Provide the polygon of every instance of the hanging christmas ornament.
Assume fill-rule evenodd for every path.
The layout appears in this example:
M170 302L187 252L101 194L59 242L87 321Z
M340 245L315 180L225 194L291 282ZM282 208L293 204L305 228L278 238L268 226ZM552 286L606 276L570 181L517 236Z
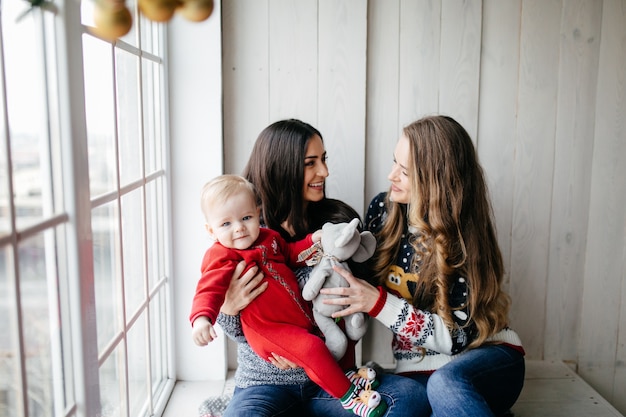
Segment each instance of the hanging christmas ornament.
M153 21L158 22L167 22L172 18L179 4L179 0L138 0L139 9L144 16Z
M155 22L167 22L178 12L184 19L194 22L202 22L210 17L214 8L214 0L137 0L138 10L148 19ZM107 40L113 41L127 34L132 26L132 15L126 5L124 0L96 0L94 11L94 19L95 27L89 29L92 33ZM26 0L28 1L45 2L50 0Z
M130 30L132 26L132 16L126 5L124 0L97 0L95 4L94 13L94 19L95 27L90 28L91 32L109 41L113 41L127 34Z
M209 18L213 12L214 4L213 0L182 0L177 12L181 14L185 19L194 22L200 22L205 20Z

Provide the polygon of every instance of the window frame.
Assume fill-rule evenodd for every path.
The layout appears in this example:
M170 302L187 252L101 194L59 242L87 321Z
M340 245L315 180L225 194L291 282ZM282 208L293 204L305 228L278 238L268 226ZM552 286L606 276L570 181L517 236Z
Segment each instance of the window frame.
M59 233L56 229L61 227L66 256L63 261L66 277L55 278L59 291L47 295L55 310L64 311L58 314L72 318L60 325L64 347L62 352L59 343L51 343L52 369L62 369L65 361L71 358L71 374L63 377L70 380L71 399L69 406L64 407L67 383L60 389L54 387L53 414L67 416L86 416L101 415L100 378L100 367L114 348L110 347L103 352L98 350L92 219L92 210L109 201L119 200L129 192L141 190L141 217L146 223L146 186L152 181L160 178L164 216L163 234L169 244L165 245L164 277L158 280L155 288L147 288L148 298L141 307L149 317L152 297L162 289L165 308L165 328L159 330L165 333L162 362L166 379L156 391L152 386L152 378L148 377L148 409L142 409L143 415L161 415L175 384L175 374L172 315L171 262L170 182L166 31L162 25L159 31L163 54L160 61L161 110L159 116L163 138L163 168L149 174L143 170L139 181L129 185L117 183L115 192L100 196L91 196L89 173L88 132L86 120L83 56L83 36L92 36L81 22L81 8L70 0L55 1L55 12L35 8L30 11L41 21L47 70L46 85L55 89L54 94L46 93L49 136L46 140L59 140L58 154L46 156L59 159L52 169L58 169L62 184L54 184L54 192L61 194L63 211L45 216L35 224L19 227L16 222L16 208L12 197L16 186L11 163L11 137L6 106L0 107L3 111L7 172L8 212L10 219L10 229L8 235L0 235L0 250L10 249L13 273L9 287L15 300L14 312L17 325L12 335L17 339L16 362L19 371L14 380L19 385L16 416L29 415L29 400L25 360L24 319L20 301L19 244L25 240L42 235L42 239L50 241L50 232ZM138 56L140 85L145 53L121 40L111 47L130 50ZM129 415L128 367L126 367L125 406L121 406L120 415ZM120 337L125 340L129 326L139 317L135 311L129 311L128 315L136 315L126 321ZM143 134L143 113L145 102L142 98L138 104L142 115L140 128ZM148 250L147 231L144 226L143 233L144 250ZM5 80L2 76L2 99L6 100ZM44 245L44 253L52 245L56 255L55 241ZM139 26L144 19L138 20L135 4L135 25ZM0 48L0 63L4 66L4 52ZM152 364L149 360L146 370L150 375ZM67 294L67 300L61 300L60 292Z

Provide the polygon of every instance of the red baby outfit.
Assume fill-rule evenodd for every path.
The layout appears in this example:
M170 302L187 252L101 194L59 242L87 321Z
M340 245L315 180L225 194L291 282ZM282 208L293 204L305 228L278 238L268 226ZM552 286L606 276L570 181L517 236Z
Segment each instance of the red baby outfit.
M261 227L259 237L251 247L243 250L226 248L219 243L214 244L205 252L201 269L202 275L198 283L190 317L191 324L198 316L207 316L213 325L225 298L233 273L238 263L244 259L249 267L254 263L264 272L264 281L269 282L266 290L251 302L240 314L243 332L252 349L262 358L269 358L272 352L284 357L302 367L310 378L327 392L335 397L340 398L350 389L351 383L326 347L324 341L317 335L310 305L303 299L294 274L289 265L296 266L304 264L297 261L298 255L313 245L311 236L294 243L288 243L275 231Z

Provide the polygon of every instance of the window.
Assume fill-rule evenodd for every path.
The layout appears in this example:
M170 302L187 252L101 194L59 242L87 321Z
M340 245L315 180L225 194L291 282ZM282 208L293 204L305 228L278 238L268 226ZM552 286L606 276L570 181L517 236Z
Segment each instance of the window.
M126 4L134 11L132 32L113 44L93 36L86 28L92 24L93 2L83 0L79 11L75 2L56 0L48 11L36 7L29 11L30 2L13 0L1 2L0 61L0 318L0 417L45 416L147 416L159 413L173 386L170 345L169 218L167 117L164 60L164 26L137 16L135 2Z

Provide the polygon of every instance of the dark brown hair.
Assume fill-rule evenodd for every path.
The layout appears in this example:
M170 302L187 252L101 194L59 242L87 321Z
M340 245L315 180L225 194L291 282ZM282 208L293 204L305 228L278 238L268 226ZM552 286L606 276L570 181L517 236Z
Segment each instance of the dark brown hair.
M321 133L308 123L295 119L289 119L275 122L264 129L257 138L243 174L256 188L262 215L262 221L268 227L280 232L283 238L290 241L303 238L306 234L312 232L315 225L308 224L316 208L323 202L305 204L303 194L305 154L309 140L316 135L323 141ZM282 226L285 221L293 228L295 235L291 236Z

